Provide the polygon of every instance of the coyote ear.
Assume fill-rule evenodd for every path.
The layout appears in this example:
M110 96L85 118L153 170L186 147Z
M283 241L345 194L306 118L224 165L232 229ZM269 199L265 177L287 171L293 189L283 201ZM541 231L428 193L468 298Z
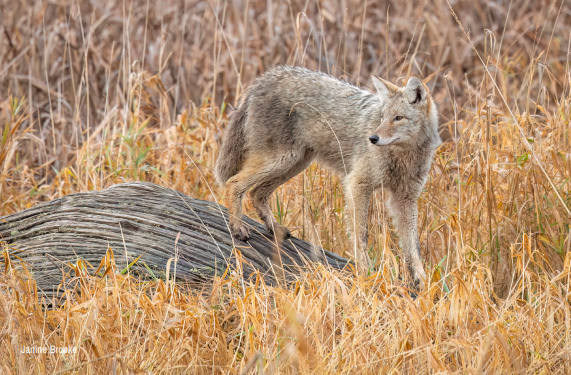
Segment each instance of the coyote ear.
M405 90L405 94L410 104L414 104L419 103L425 100L428 94L428 92L425 86L418 76L411 76L408 81Z
M392 95L397 91L398 91L398 87L389 82L374 76L372 76L374 85L383 102L385 102Z

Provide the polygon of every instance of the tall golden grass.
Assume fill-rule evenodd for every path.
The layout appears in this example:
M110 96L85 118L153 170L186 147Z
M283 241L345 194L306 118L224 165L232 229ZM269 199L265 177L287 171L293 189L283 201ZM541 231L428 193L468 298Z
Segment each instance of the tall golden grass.
M0 147L0 203L2 216L70 193L103 188L126 181L145 180L175 189L197 198L223 201L223 193L215 186L212 171L228 111L252 79L278 62L324 70L367 88L372 73L394 81L416 73L426 78L440 109L444 144L438 151L426 188L419 201L422 250L430 280L427 288L414 299L399 286L400 265L397 242L378 191L370 214L371 252L375 265L367 274L337 273L320 267L300 276L293 286L268 286L259 278L245 281L237 267L218 279L204 293L190 292L169 280L141 281L117 273L100 279L79 259L68 276L78 279L78 290L70 290L64 306L47 308L40 303L33 277L4 247L4 271L0 277L0 367L4 373L221 373L225 374L316 373L556 373L571 373L570 239L570 129L571 103L569 59L571 4L564 1L428 1L424 2L292 1L54 1L46 2L1 0L0 5L0 97L2 136ZM344 256L348 247L343 218L343 196L338 179L315 165L277 190L272 206L278 220L292 229L293 234ZM22 346L75 346L77 354L22 354ZM101 261L113 267L112 253ZM255 217L252 205L246 203L246 213Z

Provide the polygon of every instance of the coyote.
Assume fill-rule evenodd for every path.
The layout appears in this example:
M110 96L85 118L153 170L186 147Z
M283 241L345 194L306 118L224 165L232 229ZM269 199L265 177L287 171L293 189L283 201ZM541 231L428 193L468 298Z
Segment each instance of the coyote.
M228 124L214 171L218 183L225 188L230 215L230 229L235 239L248 240L249 230L241 220L242 200L248 189L258 214L270 232L279 239L289 236L289 229L278 224L268 204L271 193L281 185L301 172L313 162L317 161L343 179L350 232L355 246L353 256L361 266L368 267L370 262L367 252L367 216L369 203L374 190L382 187L388 197L387 206L395 224L408 270L415 284L422 287L426 278L420 254L420 245L417 230L417 202L426 181L436 149L441 143L438 131L438 113L427 86L416 76L410 77L405 87L399 87L385 80L372 76L377 93L373 94L332 76L300 67L278 66L262 75L246 90Z

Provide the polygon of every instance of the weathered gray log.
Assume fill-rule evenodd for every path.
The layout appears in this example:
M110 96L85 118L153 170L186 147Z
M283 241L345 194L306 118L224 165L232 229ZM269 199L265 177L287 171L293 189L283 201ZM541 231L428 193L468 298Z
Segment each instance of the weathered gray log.
M258 269L270 283L275 282L276 275L285 275L297 272L312 259L338 269L346 266L347 260L325 250L312 248L311 244L296 238L287 239L281 244L279 255L273 236L259 223L251 219L244 217L251 230L251 238L246 242L234 240L227 229L228 215L227 209L215 203L195 199L173 190L149 183L133 182L113 186L103 191L72 194L2 218L0 233L4 249L8 251L14 264L24 262L33 275L39 289L48 297L57 296L55 291L62 280L62 272L69 272L69 264L82 259L97 267L109 248L113 249L117 270L122 270L139 257L138 261L129 268L129 272L148 277L164 277L169 259L177 257L176 272L177 279L186 280L189 285L201 287L216 274L220 275L229 267L236 267L235 247L242 253L244 276L248 277ZM174 274L175 262L171 261L169 274Z

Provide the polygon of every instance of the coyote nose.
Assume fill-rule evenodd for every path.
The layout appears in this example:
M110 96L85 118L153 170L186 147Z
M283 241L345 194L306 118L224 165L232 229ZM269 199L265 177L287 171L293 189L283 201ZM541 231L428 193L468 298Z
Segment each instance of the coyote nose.
M373 144L375 144L379 141L379 137L377 135L373 135L369 137L370 142Z

